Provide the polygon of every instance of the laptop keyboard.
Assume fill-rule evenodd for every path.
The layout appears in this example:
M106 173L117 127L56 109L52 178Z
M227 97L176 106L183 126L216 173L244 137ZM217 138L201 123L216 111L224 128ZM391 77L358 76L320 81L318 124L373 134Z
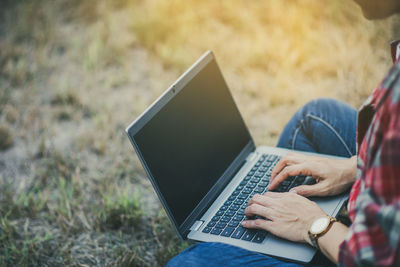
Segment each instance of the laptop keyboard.
M280 158L279 156L273 155L263 154L246 176L227 199L204 229L202 232L214 235L220 235L225 237L229 237L257 243L262 243L268 233L268 232L261 230L247 229L241 226L241 222L248 218L244 215L244 211L247 206L249 200L256 194L263 194L268 191L267 187L270 180L270 176L275 165L276 165ZM273 191L278 192L287 192L293 187L297 186L305 182L306 177L302 176L297 176L295 177L289 177L284 181Z

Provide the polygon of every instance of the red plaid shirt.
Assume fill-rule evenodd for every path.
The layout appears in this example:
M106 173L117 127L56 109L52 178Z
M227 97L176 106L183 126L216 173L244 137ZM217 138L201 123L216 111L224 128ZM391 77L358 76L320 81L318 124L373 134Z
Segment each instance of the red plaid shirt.
M399 42L393 42L392 47L392 54L395 63L388 75L362 106L358 115L357 138L358 151L357 174L357 179L351 190L349 201L349 215L352 221L348 235L340 246L339 261L339 266L400 266L400 68L399 55L400 49Z

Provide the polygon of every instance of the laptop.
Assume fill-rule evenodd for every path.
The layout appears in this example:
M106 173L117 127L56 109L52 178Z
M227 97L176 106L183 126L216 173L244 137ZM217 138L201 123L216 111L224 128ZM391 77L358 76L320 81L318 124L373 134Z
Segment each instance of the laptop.
M245 219L244 211L250 198L256 193L261 194L267 192L271 171L280 158L292 150L264 146L256 147L219 68L212 52L208 50L140 116L126 128L126 132L172 224L181 238L199 242L222 242L290 261L305 263L310 262L317 250L307 244L297 243L282 239L263 230L248 230L239 223ZM329 215L336 217L347 198L347 193L332 197L312 199ZM312 177L295 176L288 179L275 190L283 193L296 185L315 183ZM298 153L341 159L336 157L299 151Z

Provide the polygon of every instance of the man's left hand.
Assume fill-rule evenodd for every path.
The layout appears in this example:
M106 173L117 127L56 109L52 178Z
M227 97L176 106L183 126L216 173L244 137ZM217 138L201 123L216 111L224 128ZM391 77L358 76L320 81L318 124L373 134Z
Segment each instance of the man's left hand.
M268 192L263 195L254 195L252 199L249 201L248 206L245 210L245 216L250 217L256 215L266 218L264 219L247 220L241 223L244 227L249 228L262 229L282 238L297 242L305 242L310 243L308 235L308 231L313 221L320 217L326 216L325 212L314 202L306 198L291 192L285 193Z

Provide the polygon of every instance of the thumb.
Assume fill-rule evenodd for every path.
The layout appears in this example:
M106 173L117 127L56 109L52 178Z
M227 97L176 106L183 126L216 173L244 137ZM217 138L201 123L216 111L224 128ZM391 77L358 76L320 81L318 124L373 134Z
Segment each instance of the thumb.
M294 192L305 197L312 196L316 196L320 195L321 191L321 190L323 187L324 186L320 184L322 183L316 183L318 184L310 185L303 185L295 187L291 189L290 188L290 192Z

